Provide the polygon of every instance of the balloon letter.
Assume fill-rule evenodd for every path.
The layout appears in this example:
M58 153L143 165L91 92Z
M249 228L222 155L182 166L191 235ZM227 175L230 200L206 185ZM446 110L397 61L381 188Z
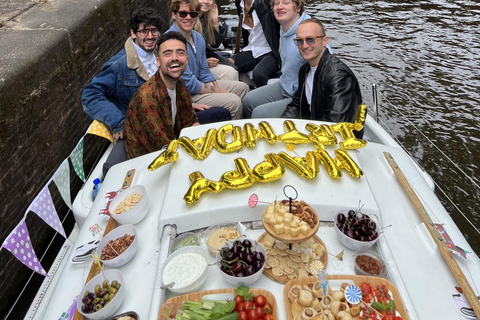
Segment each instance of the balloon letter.
M316 125L311 123L306 124L306 129L310 132L309 136L312 142L316 144L327 145L333 145L337 144L337 139L335 135L328 125L323 124L319 126Z
M268 143L272 144L276 142L278 138L275 132L269 123L265 121L263 121L258 124L259 126L260 133L259 137L261 137L267 140Z
M308 151L305 158L297 157L292 157L284 152L280 152L278 155L282 162L283 163L288 166L294 171L305 178L310 179L315 178L318 174L319 169L319 165L318 160L315 155L315 152L311 151Z
M166 150L164 151L152 161L148 167L148 170L153 171L157 169L166 164L175 162L178 158L178 153L176 152L178 141L179 140L171 140Z
M183 198L187 205L190 205L199 200L201 194L205 192L209 191L217 193L221 191L224 187L220 182L216 182L205 178L204 177L201 172L197 171L190 174L189 178L191 182L191 186Z
M234 160L237 170L225 172L220 179L220 182L228 188L233 189L240 189L249 187L255 182L252 175L252 170L249 166L246 160L242 158L238 158Z
M290 120L286 120L284 123L284 128L286 132L286 133L283 134L278 136L278 140L281 142L286 143L297 144L310 143L311 141L308 135L301 133L298 131L294 122Z
M277 180L283 177L285 173L285 168L280 162L278 155L273 153L269 153L264 156L266 161L260 163L255 166L253 170L253 175L256 181L261 182L268 182Z
M329 127L335 132L339 132L343 139L339 144L342 148L352 150L361 148L366 146L367 142L364 140L356 138L353 133L353 130L355 130L355 125L352 123L343 122L341 123L334 124Z
M179 144L183 146L188 153L195 159L199 160L203 160L207 158L213 148L215 139L216 129L209 129L206 133L204 137L199 138L192 140L187 137L183 136L179 138Z
M243 136L241 128L237 126L234 127L231 123L223 126L217 130L216 139L216 147L219 152L224 153L230 153L239 150L243 147ZM233 141L229 143L226 142L226 135L230 132L232 132Z
M335 152L337 159L341 164L342 167L353 177L359 179L363 174L362 170L359 167L350 156L347 152L346 150L341 149L337 149L333 152Z
M255 147L257 140L257 131L254 126L250 123L246 123L244 126L244 135L243 139L244 141L244 145L249 148L251 148Z

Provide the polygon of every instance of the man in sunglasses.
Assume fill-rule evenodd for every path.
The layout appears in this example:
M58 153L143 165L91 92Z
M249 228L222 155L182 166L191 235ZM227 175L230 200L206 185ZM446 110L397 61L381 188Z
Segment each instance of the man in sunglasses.
M242 82L229 80L217 80L211 72L206 59L206 44L203 36L193 29L197 21L201 4L196 0L173 0L171 4L173 23L167 32L174 31L179 32L187 39L188 65L182 77L192 97L192 102L206 107L215 106L223 107L229 111L232 119L241 119L243 114L241 98L249 91L248 85Z
M292 40L307 63L300 68L298 76L298 88L282 115L283 118L295 118L317 120L332 122L354 122L357 108L362 102L361 90L356 77L350 68L326 49L329 39L321 22L314 17L301 22L296 31L296 38Z

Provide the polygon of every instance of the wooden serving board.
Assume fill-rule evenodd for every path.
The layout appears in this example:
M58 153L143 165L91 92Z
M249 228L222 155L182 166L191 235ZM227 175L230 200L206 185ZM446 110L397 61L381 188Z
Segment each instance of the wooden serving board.
M397 289L394 284L384 278L367 276L349 275L327 275L325 279L332 280L339 280L352 281L357 286L359 286L365 282L369 283L373 287L375 287L384 284L391 291L393 299L395 303L395 308L400 314L404 320L408 320L410 319L406 310L402 299ZM302 286L310 282L318 282L319 280L317 277L312 276L308 277L292 280L287 283L284 288L284 300L286 311L287 316L287 320L292 320L292 313L290 300L288 298L288 293L294 285L298 285ZM334 290L338 290L338 288L333 287Z
M226 293L231 293L235 295L233 288L228 288L224 289L219 289L203 291L186 294L174 297L164 302L159 311L158 320L163 320L162 315L163 311L171 305L178 306L185 300L200 302L203 297L209 295L219 294ZM267 301L272 305L272 314L274 317L274 319L278 319L278 311L276 301L274 295L269 291L264 289L260 289L250 288L250 291L257 295L261 294L266 297Z
M285 284L291 280L287 275L278 276L274 275L274 274L271 268L267 269L266 267L264 270L264 274L269 278L280 283ZM323 254L321 258L320 256L320 261L324 264L325 268L326 268L328 260L328 254L326 250L323 252ZM322 244L325 248L326 249L326 248L325 244L323 242L318 236L314 235L315 236L311 237L314 241L314 242ZM258 238L258 242L262 244L265 248L266 247L263 242L264 241L266 236L267 236L267 233L264 233ZM305 268L309 266L305 263L301 263L301 267ZM278 256L276 257L283 258L283 257L279 255L275 255ZM284 257L288 259L288 255ZM268 258L268 252L267 254L267 260Z
M295 243L302 242L310 238L315 235L319 228L319 220L317 212L310 206L316 218L317 223L315 224L313 228L310 228L307 234L300 233L299 235L295 236L283 233L284 234L276 234L273 226L265 221L265 216L267 212L267 209L265 209L262 215L262 221L265 231L271 236L277 240L290 243Z

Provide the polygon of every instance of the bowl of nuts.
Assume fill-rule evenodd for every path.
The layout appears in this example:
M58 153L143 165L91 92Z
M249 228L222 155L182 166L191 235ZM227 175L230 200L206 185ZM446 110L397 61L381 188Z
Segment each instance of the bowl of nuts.
M119 193L110 203L109 210L111 217L121 224L135 224L141 221L148 213L148 199L145 187L141 185L136 185L128 188Z
M89 319L98 320L107 318L115 313L123 302L125 291L123 284L123 274L118 270L112 269L103 272L91 279L83 288L77 301L77 309L83 316Z
M132 225L122 225L108 232L100 242L96 249L97 254L101 262L106 265L112 267L119 267L125 264L131 260L136 252L138 244L138 240L136 232L136 228Z

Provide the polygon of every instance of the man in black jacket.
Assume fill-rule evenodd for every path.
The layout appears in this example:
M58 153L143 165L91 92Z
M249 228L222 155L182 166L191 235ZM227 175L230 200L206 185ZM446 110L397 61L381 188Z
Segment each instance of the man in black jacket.
M299 24L294 41L303 58L308 62L301 67L299 73L298 88L283 114L281 118L296 118L335 122L354 122L358 106L362 103L361 93L358 81L351 69L338 58L326 50L328 42L324 27L318 19L312 18L303 21Z
M244 37L244 41L247 45L242 51L235 54L229 59L238 69L238 73L245 73L253 70L253 79L257 88L267 84L268 80L276 74L280 69L281 60L279 54L279 42L280 26L273 14L269 0L236 0L235 2L239 16L243 11L242 32L244 36L243 29L248 31L248 40Z

